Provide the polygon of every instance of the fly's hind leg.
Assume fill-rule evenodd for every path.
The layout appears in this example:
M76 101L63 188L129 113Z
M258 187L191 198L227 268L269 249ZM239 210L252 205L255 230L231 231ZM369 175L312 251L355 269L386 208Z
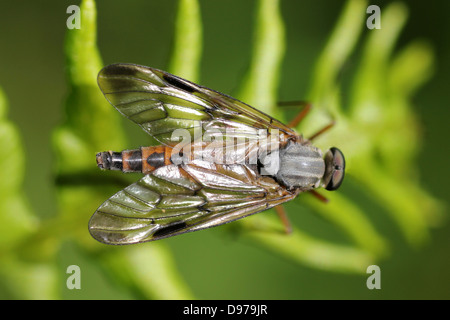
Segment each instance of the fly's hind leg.
M292 226L290 222L286 212L282 204L280 204L274 208L278 215L284 227L285 233L288 234L292 233ZM317 199L324 203L326 203L329 201L326 197L314 190L310 190L309 193L315 197Z
M288 234L292 233L292 227L287 215L282 205L279 205L275 207L275 209L276 211L281 220L285 230L285 233Z

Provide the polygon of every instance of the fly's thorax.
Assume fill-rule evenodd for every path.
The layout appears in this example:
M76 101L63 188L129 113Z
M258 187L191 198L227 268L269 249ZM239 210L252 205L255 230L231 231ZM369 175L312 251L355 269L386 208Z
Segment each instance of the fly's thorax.
M276 179L288 188L300 188L306 190L319 187L325 172L325 162L322 156L321 150L309 144L303 144L290 141L285 148L280 149L279 154L279 168L275 175Z

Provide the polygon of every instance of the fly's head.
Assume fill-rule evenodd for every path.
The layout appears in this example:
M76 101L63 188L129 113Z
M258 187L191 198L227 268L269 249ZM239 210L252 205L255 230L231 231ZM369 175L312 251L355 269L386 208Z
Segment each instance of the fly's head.
M332 147L327 152L324 157L325 167L325 172L322 179L322 184L325 189L332 191L338 189L342 183L345 173L345 159L343 154L338 148Z

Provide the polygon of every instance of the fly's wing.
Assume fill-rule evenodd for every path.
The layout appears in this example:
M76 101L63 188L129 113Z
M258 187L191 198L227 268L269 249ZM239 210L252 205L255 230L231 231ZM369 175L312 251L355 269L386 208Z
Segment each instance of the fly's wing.
M179 137L174 130L179 129L189 130L191 142L205 134L222 134L229 138L236 137L256 138L260 130L278 129L280 133L295 137L295 132L280 122L246 104L226 95L191 82L163 71L143 66L128 64L115 64L104 67L99 73L98 83L107 100L122 114L139 125L148 133L161 143L171 146L179 144Z
M270 178L256 178L253 172L243 165L216 165L212 163L196 161L186 165L170 165L162 167L147 175L135 183L118 192L100 206L92 217L89 223L89 229L92 236L99 241L108 244L129 244L156 240L188 232L196 231L230 222L267 209L294 198L296 194L289 193Z

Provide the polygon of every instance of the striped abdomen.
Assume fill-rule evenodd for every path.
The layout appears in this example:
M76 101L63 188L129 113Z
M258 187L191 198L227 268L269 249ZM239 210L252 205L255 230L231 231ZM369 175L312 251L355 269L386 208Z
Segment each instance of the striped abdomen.
M98 167L105 170L120 170L124 172L136 172L149 173L160 167L167 165L172 164L171 157L172 148L165 146L155 146L153 147L142 147L139 149L129 150L125 150L121 152L115 152L111 151L101 152L96 155L97 163Z

